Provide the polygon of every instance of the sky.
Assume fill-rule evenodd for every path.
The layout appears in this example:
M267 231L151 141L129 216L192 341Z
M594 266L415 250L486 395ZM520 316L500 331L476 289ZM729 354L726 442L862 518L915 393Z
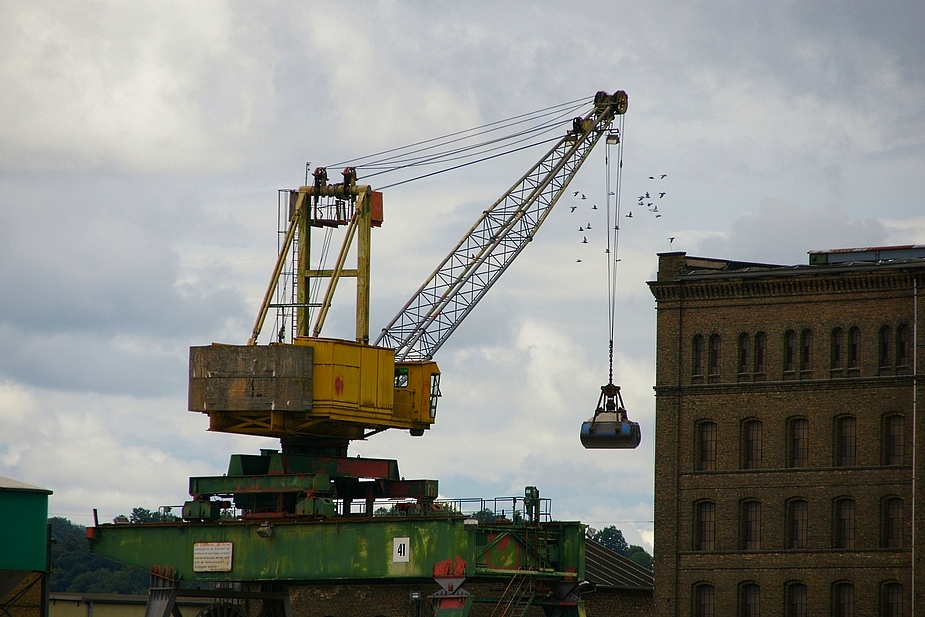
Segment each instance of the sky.
M557 518L620 528L630 543L652 548L655 304L645 282L655 278L659 251L782 264L806 264L808 250L925 242L925 7L917 0L877 3L857 1L537 2L121 2L11 1L0 3L0 450L0 475L53 490L49 512L88 525L95 507L104 521L133 508L183 504L189 476L224 474L229 455L277 446L274 440L207 432L207 417L186 411L188 346L216 342L245 344L275 260L277 190L303 184L306 163L323 166L619 88L630 96L624 127L614 368L630 417L641 424L644 439L638 450L583 450L578 439L580 423L590 417L608 373L608 292L601 213L587 208L607 201L603 145L593 152L572 183L589 201L562 200L527 249L438 353L443 394L434 428L421 438L394 431L351 446L350 454L398 459L402 476L439 480L442 497L522 496L524 485L537 485ZM486 207L510 187L543 153L527 152L385 190L385 224L373 233L371 330L384 327ZM324 335L352 339L353 308L348 294L335 305ZM636 203L645 192L662 193L658 217Z

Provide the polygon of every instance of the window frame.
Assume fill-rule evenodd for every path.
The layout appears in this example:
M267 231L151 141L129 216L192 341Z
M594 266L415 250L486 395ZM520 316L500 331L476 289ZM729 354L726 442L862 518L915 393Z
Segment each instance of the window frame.
M906 457L906 423L904 414L896 412L885 414L882 424L882 464L887 466L900 465L905 465Z
M741 423L741 463L740 468L750 470L763 468L763 423L759 418L744 418Z
M703 378L705 374L705 345L704 336L701 334L696 334L692 340L692 363L691 367L692 373L692 378Z
M804 329L801 333L800 337L799 358L799 370L803 373L811 373L813 370L814 355L813 346L813 333L811 329Z
M833 548L840 550L856 550L857 540L857 513L856 502L852 497L844 496L835 499L833 503Z
M832 615L835 617L853 617L857 616L855 597L856 599L854 583L842 580L832 584L831 598L832 608ZM847 607L843 604L851 604Z
M878 332L878 369L882 372L889 372L893 366L893 330L891 326L887 325L882 325Z
M755 581L742 581L738 587L738 615L741 617L760 617L760 598L761 600L760 585ZM751 602L754 602L753 607Z
M857 466L858 462L857 449L857 418L852 415L845 414L834 418L834 446L833 450L835 456L834 467L852 467Z
M758 551L762 550L761 518L762 508L762 504L760 500L753 498L746 498L740 504L740 550L749 551Z
M788 447L787 456L787 464L789 468L805 468L809 466L809 448L810 444L809 429L809 422L808 418L801 416L788 418L787 425L787 443ZM797 457L798 453L802 453L802 456L798 462Z
M904 608L905 600L904 588L901 582L894 580L888 580L882 582L880 586L880 617L902 617ZM898 607L891 602L891 598L898 598Z
M747 332L741 332L738 338L737 357L737 376L740 381L747 381L752 369L751 338Z
M692 613L696 617L715 617L715 588L712 584L704 582L698 582L693 585L693 591L692 595L693 609Z
M786 506L787 524L786 549L791 550L804 550L809 548L809 517L808 500L801 497L796 497L788 500Z
M721 337L716 332L710 336L708 343L707 356L707 373L708 379L714 380L718 380L721 374Z
M846 356L845 333L842 327L836 327L831 331L830 358L830 371L837 372L843 371L846 365Z
M890 495L881 499L881 548L891 549L904 548L905 544L905 525L904 500L897 495Z
M760 331L755 334L754 338L753 355L755 379L763 379L767 372L767 337L764 331Z
M896 326L895 337L895 342L896 360L895 365L897 369L906 369L910 367L911 355L911 346L910 329L907 324L903 323Z
M783 344L783 370L784 374L796 373L797 368L797 354L798 356L796 334L793 329L789 329L784 333Z
M789 581L785 584L784 603L785 601L784 614L788 617L808 617L808 587L803 581L797 580ZM798 610L794 605L794 590L801 589L802 610Z
M694 507L694 543L693 550L697 552L710 552L716 550L716 502L707 499L696 501Z
M862 355L860 330L856 325L848 329L847 343L846 366L847 370L854 373L859 373L861 364L861 353Z
M695 446L696 452L695 469L698 471L714 471L717 467L717 434L718 428L717 423L709 419L704 419L697 422L695 428L696 441ZM712 439L707 443L708 433L711 433ZM710 457L706 456L709 454L713 455Z

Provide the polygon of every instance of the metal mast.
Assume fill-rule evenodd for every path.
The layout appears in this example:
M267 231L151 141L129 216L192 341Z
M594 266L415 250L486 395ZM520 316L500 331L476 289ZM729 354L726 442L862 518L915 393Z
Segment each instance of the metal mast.
M429 360L531 240L595 145L604 134L616 115L626 113L628 98L623 90L611 95L603 91L596 94L593 109L584 116L574 119L572 129L532 168L485 212L378 337L375 344L395 349L397 361Z

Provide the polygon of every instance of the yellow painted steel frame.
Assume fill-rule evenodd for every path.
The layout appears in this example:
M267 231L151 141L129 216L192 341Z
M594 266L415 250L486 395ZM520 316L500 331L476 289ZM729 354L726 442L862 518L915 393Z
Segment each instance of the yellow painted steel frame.
M356 342L369 344L370 254L372 217L372 190L370 186L336 184L319 186L302 186L296 191L289 225L249 341L247 345L256 345L270 306L271 301L297 231L299 240L297 263L298 286L297 291L296 336L309 336L309 311L307 310L309 282L311 278L330 278L324 299L311 335L319 337L339 279L344 276L355 277L357 281L356 298ZM343 199L355 199L355 207L334 269L314 270L309 268L311 249L310 231L313 224L310 214L311 197L331 196ZM357 238L356 269L345 269L345 262L354 239Z
M334 268L330 270L313 270L309 268L311 220L306 216L300 217L300 242L298 260L298 302L302 305L308 302L307 292L311 278L328 278L329 282L311 334L316 337L320 336L324 323L340 278L344 276L351 276L357 278L356 293L356 342L369 344L369 316L371 217L372 210L371 201L372 189L368 186L357 186L351 192L356 198L355 211L349 222ZM303 305L297 310L297 336L309 336L308 311ZM356 269L345 269L345 262L355 237L356 243ZM299 194L313 195L316 187L304 186L299 189Z
M326 426L361 427L376 432L390 428L407 429L419 435L433 424L432 384L436 378L439 384L439 370L435 362L403 363L396 368L393 350L340 340L311 337L297 337L293 344L313 347L314 352L312 417ZM349 438L362 438L362 433L351 433Z

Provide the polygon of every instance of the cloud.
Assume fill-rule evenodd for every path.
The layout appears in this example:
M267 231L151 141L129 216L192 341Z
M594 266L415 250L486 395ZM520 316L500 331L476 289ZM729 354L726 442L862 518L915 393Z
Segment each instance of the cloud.
M859 1L757 4L595 1L537 4L390 2L253 5L211 0L202 3L6 2L0 8L0 279L0 473L54 489L53 507L80 513L99 505L113 514L182 500L191 473L221 473L232 451L253 452L267 441L206 433L203 418L185 411L186 348L192 344L245 341L276 255L276 189L303 183L306 161L324 165L620 87L630 94L624 134L623 197L614 333L615 375L632 418L643 424L644 444L632 452L585 452L578 442L578 425L590 415L606 377L609 334L606 244L599 218L584 245L566 201L551 213L541 232L439 353L445 392L434 430L419 440L402 433L380 435L350 451L400 460L405 476L440 478L443 495L520 494L526 484L537 484L559 515L622 528L629 541L651 541L655 310L646 282L655 277L656 252L669 250L752 261L806 263L806 250L888 243L921 243L925 115L919 2L908 0L883 8ZM540 157L528 152L388 191L385 222L373 238L372 331L386 323L484 209ZM603 153L599 147L572 182L601 206L606 199ZM667 173L658 219L640 210L625 218L654 173ZM329 335L353 338L353 302L347 285L336 300Z
M185 171L235 168L243 161L237 155L259 125L272 91L272 65L258 52L267 46L248 47L259 29L241 38L240 24L247 17L235 15L225 2L211 1L190 5L180 2L155 3L75 2L6 4L0 22L5 24L0 37L0 84L0 114L17 122L4 122L0 130L0 169L57 168Z
M705 237L698 243L697 255L788 265L807 263L806 251L882 245L888 237L884 224L878 220L852 221L843 209L834 205L817 208L807 207L770 198L762 201L757 212L741 216L734 220L727 235Z

